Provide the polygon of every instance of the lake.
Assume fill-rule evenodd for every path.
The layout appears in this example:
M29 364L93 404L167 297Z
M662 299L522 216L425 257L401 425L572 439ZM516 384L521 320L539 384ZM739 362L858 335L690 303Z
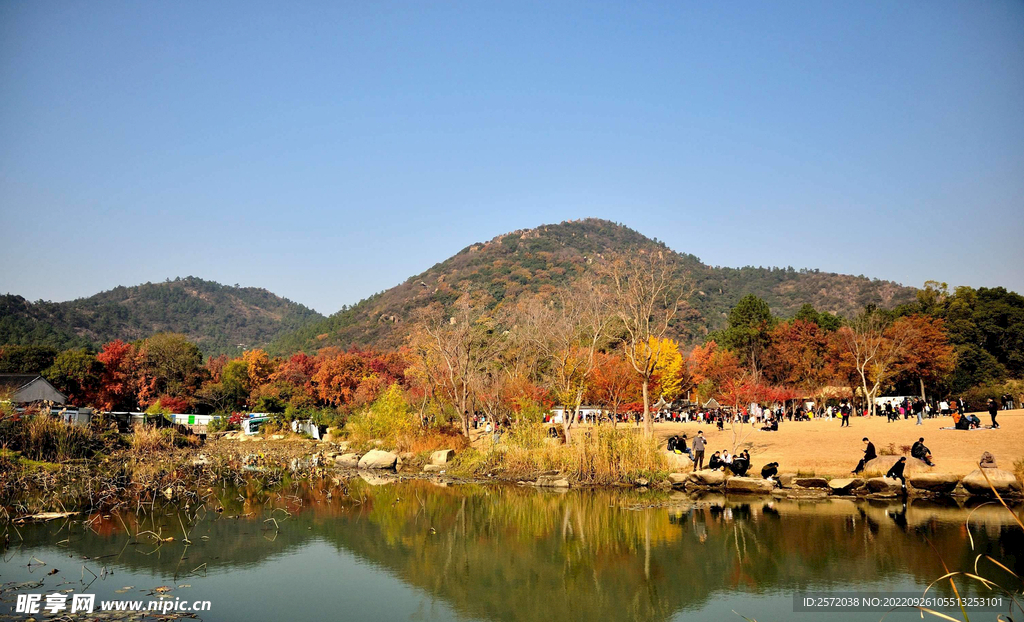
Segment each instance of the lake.
M840 499L804 502L756 497L691 496L681 493L623 490L572 490L560 493L507 485L441 484L423 480L389 483L371 476L339 483L302 480L277 487L217 488L200 508L165 500L130 513L18 525L0 566L3 588L0 616L14 613L16 594L74 591L104 600L210 601L210 610L196 615L207 621L254 621L350 619L411 620L716 620L880 620L885 612L794 612L794 595L816 592L920 592L948 569L973 571L976 556L989 555L1024 577L1024 538L1007 510L997 505L916 500L910 504ZM979 567L983 575L1013 588L1013 577L983 558ZM904 610L887 615L886 620L920 620L920 613ZM989 595L964 578L959 579L961 594ZM996 612L971 614L971 620L995 620ZM928 594L950 596L948 582Z

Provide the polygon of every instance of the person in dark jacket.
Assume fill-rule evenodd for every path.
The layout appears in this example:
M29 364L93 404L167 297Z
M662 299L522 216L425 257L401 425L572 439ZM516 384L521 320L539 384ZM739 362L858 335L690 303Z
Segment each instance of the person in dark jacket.
M904 490L906 487L906 480L904 472L907 458L903 456L892 466L886 474L886 478L901 480Z
M771 462L762 467L761 471L761 475L763 479L772 479L776 477L778 473L778 469L779 463L775 462Z
M725 463L721 460L720 453L721 452L715 451L709 459L707 466L708 469L712 470L716 470L720 468L725 466Z
M995 429L1000 428L996 421L996 417L998 413L998 406L994 400L990 398L987 404L992 423L992 428Z
M854 474L860 473L864 468L866 463L877 457L876 451L874 446L867 437L863 437L863 441L865 444L864 456L859 462L856 467L852 472Z
M923 443L924 439L922 436L918 441L914 443L911 449L911 456L923 461L930 466L935 466L931 461L931 452Z
M740 455L736 456L728 467L736 476L745 477L750 467L750 457L748 452L745 449Z

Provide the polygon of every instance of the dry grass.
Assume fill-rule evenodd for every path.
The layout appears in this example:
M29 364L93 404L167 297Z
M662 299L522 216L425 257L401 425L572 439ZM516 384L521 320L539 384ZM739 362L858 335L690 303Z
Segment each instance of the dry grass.
M510 428L502 435L499 443L493 445L486 435L477 442L483 452L463 465L463 472L475 474L498 472L501 476L529 478L541 471L556 471L576 483L593 484L610 484L636 481L641 478L653 480L664 476L668 471L665 455L661 450L661 442L656 439L646 439L638 430L622 427L615 429L607 426L582 430L574 434L572 442L565 444L547 438L547 429L544 425L523 423Z
M169 448L169 444L159 429L152 425L139 425L134 428L130 443L132 450L137 453L152 453L165 450Z
M1011 471L1024 454L1024 410L1000 411L998 418L1001 428L996 430L960 431L938 429L953 425L949 417L924 420L923 426L916 426L914 419L888 423L884 417L867 418L853 417L849 428L840 428L838 419L827 421L818 419L806 422L782 422L779 432L764 432L757 430L749 434L743 446L749 449L756 469L767 462L778 461L782 472L814 473L818 476L848 476L863 453L862 437L869 437L880 451L893 443L898 448L911 444L922 436L932 452L936 471L947 472L962 476L976 469L982 453L988 451L994 455L1000 468ZM713 425L664 423L655 425L655 434L664 442L669 436L686 432L691 440L700 429L708 439L707 457L715 450L732 449L732 434L727 426L721 433ZM984 423L988 421L988 414L979 414ZM1024 475L1024 464L1017 475Z
M24 457L37 461L60 462L89 457L94 449L93 437L88 429L68 424L56 417L44 415L38 415L16 421L6 420L0 423L0 446L21 452Z

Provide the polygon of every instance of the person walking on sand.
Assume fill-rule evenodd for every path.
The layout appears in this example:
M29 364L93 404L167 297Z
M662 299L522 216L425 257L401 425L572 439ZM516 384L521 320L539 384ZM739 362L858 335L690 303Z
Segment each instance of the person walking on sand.
M851 473L856 474L860 473L864 468L866 464L877 457L874 445L870 441L867 437L863 437L863 441L865 445L864 455L855 468Z
M849 420L851 412L851 407L849 403L844 400L840 406L841 422L841 427L849 427Z
M699 470L703 468L706 444L706 440L703 434L703 431L698 431L697 435L693 441L692 445L693 453L693 461L694 471Z
M988 407L988 411L990 415L993 429L998 429L999 427L996 421L996 417L998 413L998 405L993 399L989 398L987 405Z

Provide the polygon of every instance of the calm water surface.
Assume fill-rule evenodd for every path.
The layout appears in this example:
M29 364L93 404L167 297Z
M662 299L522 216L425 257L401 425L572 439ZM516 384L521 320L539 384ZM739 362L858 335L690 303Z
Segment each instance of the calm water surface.
M7 589L0 603L0 619L14 612L15 584L43 580L43 587L21 589L26 593L50 593L61 589L97 595L97 599L154 599L153 588L167 587L171 598L212 601L212 608L198 617L210 621L260 621L350 619L421 620L742 620L738 613L761 622L823 619L820 613L794 613L792 595L815 590L919 590L949 569L972 570L976 556L988 553L1024 577L1024 538L1005 509L990 505L976 509L970 521L973 550L964 521L975 506L919 501L909 504L846 501L804 502L627 491L575 491L555 493L508 486L440 485L422 481L374 485L358 479L341 486L304 482L277 490L221 488L205 509L164 502L145 512L98 517L90 526L67 521L21 525L0 563L0 581ZM882 613L848 613L828 617L837 620L880 620ZM1012 577L991 565L982 566L985 575L1013 587ZM133 538L130 533L149 530L175 539L157 546L149 536ZM887 615L886 620L921 620L919 614L907 611ZM970 620L996 620L995 612L972 615ZM183 542L182 522L189 530L190 546ZM979 593L963 581L962 590Z

